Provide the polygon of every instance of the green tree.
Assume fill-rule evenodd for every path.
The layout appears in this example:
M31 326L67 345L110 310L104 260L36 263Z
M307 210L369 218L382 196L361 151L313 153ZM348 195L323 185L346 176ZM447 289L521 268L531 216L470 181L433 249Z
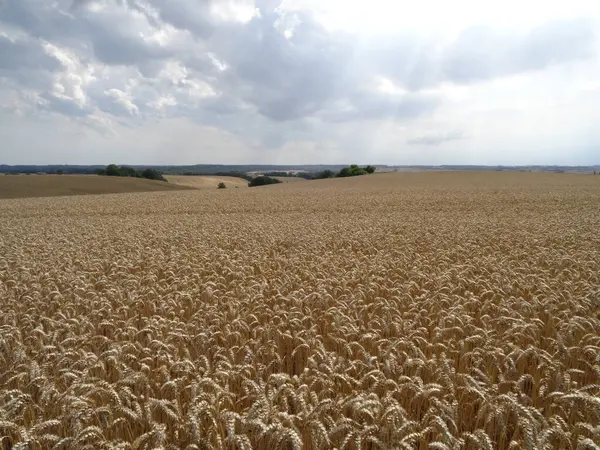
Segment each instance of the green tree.
M148 168L141 173L141 177L153 180L166 181L164 182L168 181L163 177L161 173L154 169Z
M111 164L107 166L105 173L108 176L120 176L119 168L114 164Z
M369 173L373 173L376 169L372 166L367 166L366 168L362 168L355 164L353 164L348 167L341 169L337 176L338 177L349 177L356 176L365 175ZM372 172L368 171L372 170Z
M324 179L331 178L335 177L335 173L331 170L324 170L324 171L316 173L312 178L313 179Z
M348 167L341 169L337 176L340 177L348 177L352 176L352 171L351 167Z
M376 170L375 166L369 165L367 166L366 166L364 170L369 174L373 174Z
M219 182L217 188L220 189L226 189L226 186L224 182Z
M119 176L126 177L134 177L138 176L138 174L134 168L125 166L121 166L118 170L119 174Z
M247 185L250 187L254 187L281 183L281 181L267 176L260 176L255 178Z

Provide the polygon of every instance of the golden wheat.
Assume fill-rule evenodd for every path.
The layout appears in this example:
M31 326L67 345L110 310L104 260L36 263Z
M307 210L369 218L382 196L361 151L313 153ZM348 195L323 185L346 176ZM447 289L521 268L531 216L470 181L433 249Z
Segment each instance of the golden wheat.
M0 446L4 448L209 449L592 449L600 446L600 179L592 176L486 173L440 173L436 174L392 174L224 191L212 190L0 201Z

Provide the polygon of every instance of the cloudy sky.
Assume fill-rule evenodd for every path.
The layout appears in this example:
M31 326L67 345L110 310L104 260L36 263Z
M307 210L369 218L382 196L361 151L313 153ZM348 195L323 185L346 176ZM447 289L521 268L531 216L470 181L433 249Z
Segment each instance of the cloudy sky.
M415 1L363 0L0 0L0 164L104 164L112 162L129 164L266 163L277 164L342 163L413 164L600 164L600 1L506 0L501 2L426 0Z

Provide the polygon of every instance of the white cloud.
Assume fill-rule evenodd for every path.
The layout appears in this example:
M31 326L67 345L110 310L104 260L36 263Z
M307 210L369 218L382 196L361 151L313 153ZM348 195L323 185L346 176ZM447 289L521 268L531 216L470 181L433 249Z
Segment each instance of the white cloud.
M105 95L113 101L115 105L123 109L126 113L130 115L135 116L139 115L139 107L132 102L131 95L118 89L113 88L105 91Z
M409 7L380 0L361 2L298 0L74 0L5 0L0 20L0 142L0 162L107 162L118 156L134 163L262 162L267 163L373 162L380 163L509 163L528 162L597 163L600 136L597 131L600 69L600 7L593 1L556 2L514 1L493 4L462 0L452 3L430 0Z

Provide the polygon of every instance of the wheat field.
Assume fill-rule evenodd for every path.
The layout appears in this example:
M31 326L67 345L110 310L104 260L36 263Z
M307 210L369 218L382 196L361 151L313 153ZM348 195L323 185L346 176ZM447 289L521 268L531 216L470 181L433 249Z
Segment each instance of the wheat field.
M11 198L21 198L90 195L125 193L181 190L190 189L190 187L140 178L124 177L110 177L91 175L33 175L0 175L0 199Z
M600 178L591 175L494 173L394 173L246 189L208 190L3 200L0 205L0 448L10 449L599 449L600 441Z
M165 177L170 184L174 185L190 187L196 189L216 189L220 182L225 184L227 188L248 188L248 181L242 178L226 176L206 176L202 175L198 176L168 175Z

